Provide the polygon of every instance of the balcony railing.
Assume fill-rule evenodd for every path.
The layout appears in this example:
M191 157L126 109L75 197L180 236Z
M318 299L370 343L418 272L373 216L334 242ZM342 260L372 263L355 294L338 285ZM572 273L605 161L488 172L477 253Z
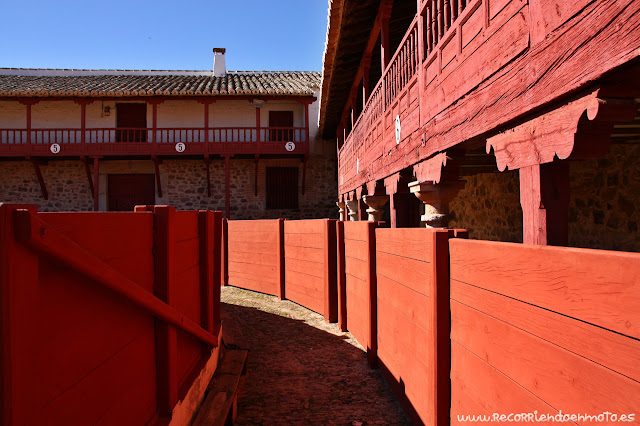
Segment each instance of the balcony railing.
M385 96L385 107L388 107L416 73L418 70L419 57L418 38L418 18L416 17L412 22L401 43L386 69L384 74Z
M175 145L179 143L185 144L187 151L195 153L233 153L227 145L243 144L236 152L241 153L279 153L289 152L297 154L308 149L307 127L212 127L207 128L89 128L84 130L75 128L41 129L0 129L0 155L40 155L54 153L58 148L51 150L53 144L59 144L60 154L77 155L100 153L137 154L182 152Z

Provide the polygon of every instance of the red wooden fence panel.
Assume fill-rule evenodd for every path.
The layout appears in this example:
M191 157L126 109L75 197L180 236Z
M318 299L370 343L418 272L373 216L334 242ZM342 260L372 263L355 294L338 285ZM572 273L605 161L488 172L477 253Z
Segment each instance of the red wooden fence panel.
M377 322L377 345L378 363L394 390L399 396L408 413L417 423L445 425L449 424L449 311L448 230L405 228L389 229L376 229Z
M336 254L336 220L328 219L311 220L284 221L285 284L285 290L286 298L323 315L327 322L337 322Z
M370 366L376 366L377 339L376 334L376 307L375 240L375 222L358 222L344 222L345 278L345 288L346 302L341 301L342 305L346 306L347 328L361 345L367 350L367 357Z
M216 266L200 258L200 253L179 246L171 231L186 227L198 238L198 213L177 213L170 208L156 208L156 212L118 213L38 213L33 206L0 204L0 305L3 315L0 319L1 332L2 424L143 424L170 413L173 406L162 407L181 396L178 390L180 383L185 390L192 384L175 374L193 369L196 349L198 358L208 359L218 342L219 322L210 330L201 316L200 295L205 285L214 301L213 276L219 273ZM166 337L172 334L185 341L197 336L197 346L187 344L180 350L166 338L163 345L159 340L163 329ZM193 272L193 264L204 264L211 273L211 280ZM212 318L219 318L219 306L208 306ZM166 259L175 261L168 266L159 264ZM209 351L203 351L200 342L206 342ZM176 257L176 247L186 253Z
M228 221L227 240L227 251L228 285L278 296L282 299L284 298L284 268L283 241L284 219L276 219L276 220Z
M462 423L457 416L467 415L523 413L552 414L599 415L608 412L618 415L636 413L640 403L640 340L640 254L581 249L536 246L450 239L451 269L452 423Z

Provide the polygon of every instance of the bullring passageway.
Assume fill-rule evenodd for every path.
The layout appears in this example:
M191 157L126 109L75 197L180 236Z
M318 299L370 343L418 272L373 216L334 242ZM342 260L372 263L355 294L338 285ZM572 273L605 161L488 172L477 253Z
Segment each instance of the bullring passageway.
M241 382L238 397L238 412L236 423L240 425L257 424L410 424L382 376L379 370L371 370L367 365L366 354L350 333L342 333L336 324L327 324L322 316L290 301L281 301L276 297L231 287L222 287L222 303L223 317L231 317L237 324L249 349L247 372Z

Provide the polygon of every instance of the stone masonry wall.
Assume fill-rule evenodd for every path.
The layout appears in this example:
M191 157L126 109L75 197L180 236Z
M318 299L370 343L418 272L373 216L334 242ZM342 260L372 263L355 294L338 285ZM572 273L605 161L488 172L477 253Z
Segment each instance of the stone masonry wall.
M577 247L600 248L609 250L640 251L640 235L638 231L640 220L640 145L612 145L607 156L601 159L571 163L571 193L569 211L569 245Z
M300 159L260 159L258 171L258 196L254 195L254 161L250 159L230 159L231 219L256 219L284 217L294 219L337 217L335 202L337 198L336 163L334 158L313 155L307 162L306 189L305 195L299 194L299 210L265 210L265 168L271 166L299 167L299 185L302 185L302 167ZM0 165L0 202L10 202L35 204L40 211L92 211L93 201L83 164L79 161L51 161L41 168L49 194L49 200L44 200L32 164L25 161L2 161ZM163 197L156 197L156 204L168 204L182 210L207 209L224 211L225 205L224 191L225 179L224 159L212 159L210 167L212 196L207 198L206 187L206 173L204 160L164 160L160 167ZM148 161L133 161L131 167L124 162L101 161L101 175L111 173L153 173L152 162ZM101 178L100 193L105 194L107 190L105 178ZM102 196L100 208L106 211L106 197Z
M640 248L640 235L638 231L640 220L640 145L612 145L607 155L603 159L570 162L569 246L576 247L639 252ZM470 238L514 242L522 242L522 212L519 200L519 179L517 171L500 173L480 174L466 178L465 188L459 192L450 205L453 218L450 222L449 227L469 229Z
M519 180L517 172L479 174L467 177L465 187L461 190L450 204L451 219L448 227L455 228L463 228L469 230L469 238L476 239L510 242L522 242L522 212L519 199Z
M83 164L79 161L51 161L46 165L40 166L49 195L49 199L44 201L34 168L30 162L24 161L1 161L0 166L0 202L25 203L37 205L39 211L89 211L93 209L93 200Z

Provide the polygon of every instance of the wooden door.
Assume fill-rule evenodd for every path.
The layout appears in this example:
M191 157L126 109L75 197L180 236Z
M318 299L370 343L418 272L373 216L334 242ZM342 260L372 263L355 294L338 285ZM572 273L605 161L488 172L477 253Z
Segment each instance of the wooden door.
M108 211L133 211L136 205L151 205L155 204L155 178L154 174L118 174L114 175L108 175L107 189L108 193Z
M116 103L116 126L118 130L116 130L116 142L146 142L147 130L147 118L146 103Z
M272 128L269 132L269 141L293 141L293 119L293 111L269 111L269 127Z

